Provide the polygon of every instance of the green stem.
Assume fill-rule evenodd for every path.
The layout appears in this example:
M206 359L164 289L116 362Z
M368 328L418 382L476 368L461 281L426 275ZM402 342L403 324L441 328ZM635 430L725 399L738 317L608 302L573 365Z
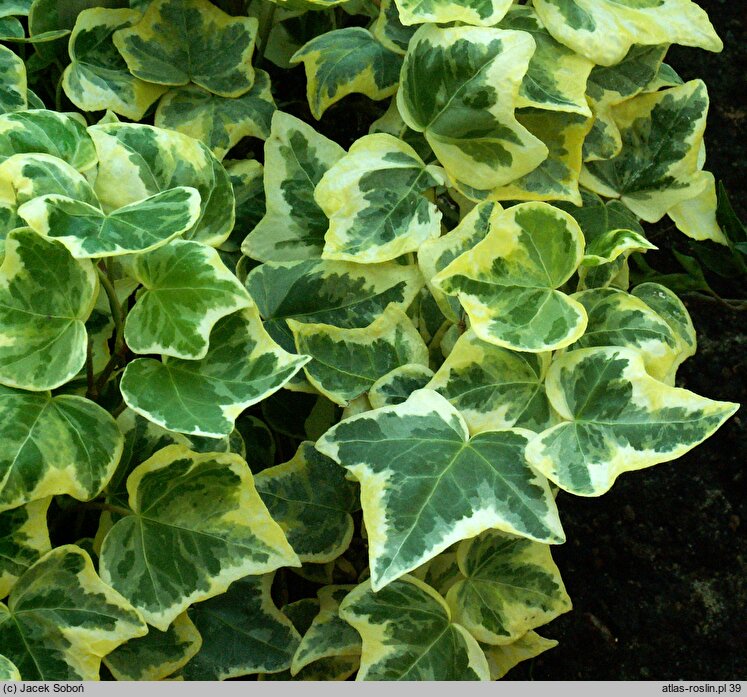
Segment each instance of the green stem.
M101 391L119 362L124 344L124 326L122 310L121 306L116 295L116 291L109 275L98 266L96 266L100 282L106 293L109 303L115 328L115 340L112 354L95 385L95 390L97 393Z
M95 400L98 395L94 381L93 364L93 340L89 336L87 344L86 366L87 388L87 398Z
M133 514L133 511L124 507L97 501L91 501L81 504L82 507L88 509L100 510L118 514L118 515L129 516Z

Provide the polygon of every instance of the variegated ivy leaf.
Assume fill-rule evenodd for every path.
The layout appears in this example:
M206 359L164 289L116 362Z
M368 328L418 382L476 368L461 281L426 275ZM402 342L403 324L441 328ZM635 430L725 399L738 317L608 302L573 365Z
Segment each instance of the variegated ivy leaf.
M696 195L703 188L703 181L696 176L698 169L698 155L702 142L708 107L708 97L705 85L701 80L693 80L681 86L649 94L641 94L612 108L612 114L621 134L622 148L617 156L608 160L587 162L581 175L581 184L597 193L608 198L618 198L639 217L649 222L656 222L673 206Z
M98 205L93 205L65 196L50 194L36 198L20 206L17 213L33 230L48 240L61 242L75 258L94 258L149 251L163 245L192 227L200 216L200 196L196 189L189 187L174 187L106 214Z
M275 106L270 87L270 77L265 71L257 70L252 88L239 97L229 98L214 95L198 86L187 86L169 91L160 101L155 116L155 125L162 128L170 128L202 141L218 159L222 159L230 149L244 137L267 138L270 133L270 122Z
M340 615L360 633L363 647L358 680L489 680L489 672L486 658L473 636L462 626L453 622L448 605L438 593L416 578L408 576L391 583L374 593L368 580L347 595L340 608Z
M0 8L0 17L13 16L27 16L34 0L5 0L5 1Z
M312 115L318 120L330 106L349 94L360 93L379 101L394 94L397 89L403 57L379 43L369 31L361 27L348 27L327 32L306 43L291 59L291 64L304 63L307 81L307 98Z
M122 645L106 656L103 662L117 680L138 681L157 681L166 678L184 666L199 650L202 644L202 639L195 626L186 613L181 613L164 632L150 626L147 635L133 639Z
M347 549L352 538L354 526L351 512L357 509L357 486L346 480L344 472L336 463L315 450L312 442L303 442L291 461L264 470L255 476L256 488L274 520L281 526L290 544L302 562L324 563L334 560Z
M47 521L47 510L52 498L46 497L0 513L0 598L6 597L18 579L26 570L51 549Z
M0 681L6 682L7 681L21 681L21 676L16 666L8 659L4 656L0 654Z
M613 118L612 107L644 91L651 91L647 87L656 76L669 45L634 45L630 49L624 59L612 66L595 66L590 75L587 84L587 96L595 117L594 122L584 144L584 161L611 159L618 154L622 146L620 131Z
M317 682L346 681L360 668L360 656L355 656L336 656L321 659L310 664L302 669L293 677L289 670L276 673L265 673L258 676L258 681L312 681Z
M25 64L17 54L5 46L0 46L0 114L28 109L26 93L27 89L27 80Z
M491 680L498 680L504 676L514 667L525 660L533 658L558 645L558 641L543 638L534 631L530 631L510 644L493 646L489 645L482 645L488 662Z
M320 601L320 611L303 637L293 657L291 668L291 675L295 676L304 668L314 662L326 658L341 656L358 656L361 651L361 637L355 629L340 617L339 612L340 604L354 585L330 585L316 591Z
M135 10L95 7L83 11L78 15L69 42L70 64L63 73L62 86L67 96L74 105L85 111L95 111L107 109L133 120L140 120L149 108L165 91L165 87L138 79L129 72L125 61L117 50L112 40L114 31L130 26L138 21L142 13Z
M413 571L412 575L427 584L441 595L445 596L450 588L459 580L464 578L458 566L456 551L460 543L455 543L445 551L428 561Z
M520 87L535 48L535 41L525 32L489 28L461 27L440 28L430 23L421 27L412 38L402 70L402 84L397 94L398 109L408 126L425 134L426 139L453 182L465 195L472 196L477 191L481 196L533 170L548 154L546 146L516 121L514 113Z
M482 26L493 26L502 19L512 4L512 0L396 0L402 24L409 26L423 23L443 24L451 22L459 22L464 24Z
M0 384L27 390L39 391L56 388L73 378L85 364L87 340L85 324L94 307L98 285L98 278L91 262L74 260L61 244L46 240L27 228L18 228L10 233L5 243L5 254L0 271Z
M217 438L231 433L236 417L247 407L260 401L280 388L297 373L309 357L291 355L278 346L263 329L256 309L252 307L223 318L212 329L208 352L202 360L188 360L166 357L160 362L151 358L137 359L129 363L123 374L120 387L124 400L133 410L169 430Z
M543 430L551 424L551 414L543 382L550 360L550 353L536 353L516 352L481 340L470 330L459 338L451 352L427 386L443 395L463 416L472 434L504 428L520 427L538 431Z
M696 240L710 240L718 244L728 245L727 239L718 224L716 214L718 204L715 179L711 172L702 172L699 176L704 185L702 191L692 198L684 200L666 212L679 230L688 236Z
M426 386L434 375L428 366L416 364L406 364L395 369L378 379L370 388L368 397L372 407L377 408L396 405L406 401L413 392Z
M671 387L648 376L641 353L630 348L611 347L581 349L567 353L553 361L546 379L548 398L564 421L535 437L527 446L527 457L531 465L565 490L578 495L595 496L605 493L621 473L641 469L678 458L711 435L739 408L737 404L709 400L683 389Z
M461 322L463 314L462 307L457 298L445 294L433 284L432 279L455 259L472 248L486 236L493 222L504 210L497 202L484 202L477 205L467 213L452 231L438 238L424 242L418 250L418 263L428 287L446 318L454 322Z
M124 58L131 73L142 80L162 85L181 86L192 82L215 94L225 97L239 97L252 87L254 76L251 60L258 25L256 18L242 17L231 17L207 0L153 0L140 21L130 28L119 29L114 35L114 44Z
M325 235L325 244L322 256L326 259L371 263L387 261L417 249L425 241L439 236L441 215L436 206L423 196L424 191L445 183L441 169L431 165L426 166L414 150L404 142L386 133L378 133L361 137L353 144L349 152L326 172L315 189L314 198L329 220L329 228Z
M3 448L0 460L0 512L50 495L67 494L79 500L89 500L99 493L114 472L122 452L123 438L113 419L107 411L83 397L68 395L51 396L50 392L30 393L0 386L0 409L3 415L1 431Z
M536 44L536 48L521 86L516 106L574 113L590 118L591 112L585 97L587 79L594 66L593 62L557 42L546 29L532 7L514 5L500 23L500 28L527 32L532 35Z
M583 336L569 348L574 349L598 346L627 347L637 349L643 357L647 372L657 380L666 381L679 357L680 351L679 343L669 324L642 300L621 290L609 288L598 288L576 293L573 297L585 306L589 319L588 326Z
M329 225L327 217L314 199L314 190L325 172L346 153L337 143L317 133L312 127L295 117L277 110L272 117L270 138L265 142L264 186L267 198L267 213L242 244L242 250L245 255L261 261L289 261L320 257L324 243L324 237Z
M420 158L425 162L434 160L433 152L423 133L411 129L403 120L398 110L396 97L393 97L390 101L387 109L381 117L373 122L369 128L369 133L387 133L404 142L414 149Z
M25 680L99 680L100 659L128 640L146 634L147 628L141 617L120 594L110 588L99 578L87 553L73 545L63 545L52 550L24 573L12 590L7 605L0 604L0 644L4 653L18 668Z
M578 224L569 214L543 202L531 202L512 207L493 220L487 236L470 250L460 255L432 279L432 283L443 292L457 296L468 315L476 335L485 341L504 347L522 351L543 352L567 346L583 334L587 320L583 306L556 289L569 279L583 258L584 237Z
M182 186L196 188L200 195L200 216L194 226L183 234L183 239L191 239L212 246L219 246L228 238L235 221L234 201L229 175L206 146L189 136L143 124L109 123L88 128L100 160L94 188L104 211L108 213L121 207L171 188Z
M422 286L423 281L417 268L413 265L404 266L394 263L363 265L339 261L328 261L322 259L285 263L269 263L261 265L250 272L245 282L245 286L256 303L267 331L284 349L295 353L295 344L287 320L309 323L320 323L348 329L366 327L379 317L386 307L392 304L404 311L409 307Z
M127 487L132 514L119 519L108 533L101 548L100 565L102 579L123 594L143 615L148 623L163 631L192 603L208 599L225 592L232 582L249 574L263 574L283 566L297 566L299 562L278 525L273 521L255 489L251 473L245 461L237 455L220 453L198 454L181 445L170 445L157 452L129 475ZM131 560L126 566L120 562L123 558Z
M25 32L23 26L19 20L14 17L5 16L0 18L0 40L3 41L12 42L15 40L21 40L22 43L25 38Z
M184 359L202 359L207 354L210 334L216 323L222 318L241 309L251 307L251 300L243 286L222 262L216 250L193 241L175 240L171 244L131 259L130 272L143 286L136 304L129 312L125 325L125 339L132 352L146 354L157 353Z
M456 622L465 627L478 641L490 644L510 644L532 629L547 623L572 608L557 566L552 559L549 546L496 531L490 531L460 544L457 553L458 565L464 578L451 587L446 597Z
M428 364L428 350L420 335L406 314L394 305L389 305L386 310L367 327L355 329L343 329L327 324L304 323L293 320L286 321L294 336L297 352L311 356L312 360L303 367L311 384L335 403L344 406L369 390L375 381L395 368L410 363Z
M40 109L34 109L0 116L0 160L4 160L12 155L22 153L44 153L62 159L77 170L83 172L91 169L98 162L93 143L85 128L78 120L63 113Z
M713 28L704 10L690 0L580 0L535 0L534 7L548 30L556 39L576 52L587 57L597 64L607 66L620 62L633 44L679 44L699 47L710 51L721 52L723 45Z
M300 641L300 636L286 615L279 611L272 600L270 592L274 573L257 576L248 576L233 583L226 593L191 607L190 614L203 639L202 647L195 657L184 667L182 674L186 680L223 680L258 673L273 673L289 668L294 653Z
M579 190L579 180L582 167L582 153L584 141L592 125L592 120L578 114L529 108L517 111L516 116L519 123L545 144L548 150L548 156L535 169L505 186L494 189L491 195L500 199L523 200L553 200L570 201L581 205L582 199Z
M414 569L455 542L492 528L499 529L543 542L558 543L565 539L547 480L530 469L523 454L529 432L518 430L493 431L480 434L470 439L467 427L459 412L443 397L430 389L416 390L404 404L367 412L341 422L325 434L317 443L318 449L344 466L361 484L361 500L368 539L373 588L378 591L393 580Z
M382 0L379 9L379 14L370 29L376 40L389 50L404 56L406 53L409 42L418 26L405 26L402 21L399 8L394 0Z
M234 251L239 250L248 230L254 229L265 214L265 194L263 180L263 165L255 160L227 160L222 163L229 174L235 197L236 219L234 227L230 236L221 246L221 250Z

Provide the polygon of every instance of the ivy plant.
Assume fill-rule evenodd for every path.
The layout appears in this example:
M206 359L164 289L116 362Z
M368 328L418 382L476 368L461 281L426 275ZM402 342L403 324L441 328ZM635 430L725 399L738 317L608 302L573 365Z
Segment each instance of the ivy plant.
M535 631L572 607L551 551L566 540L556 493L601 496L625 473L674 460L713 434L738 408L676 387L678 366L697 350L688 310L672 290L653 281L631 286L627 264L653 248L644 226L668 216L684 235L724 245L713 175L703 169L708 92L702 80L682 81L664 61L670 43L717 51L723 48L705 13L692 1L618 2L603 0L282 0L79 0L3 2L0 20L0 677L29 680L210 680L249 676L264 680L497 679L518 663L556 645Z

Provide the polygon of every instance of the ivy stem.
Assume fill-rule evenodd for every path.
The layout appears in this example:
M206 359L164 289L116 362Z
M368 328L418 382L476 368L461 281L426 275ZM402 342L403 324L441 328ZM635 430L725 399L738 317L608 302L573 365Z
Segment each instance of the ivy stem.
M258 37L256 49L256 59L255 63L258 65L262 62L272 28L276 6L274 2L267 1L263 3L260 11L259 22Z
M100 266L96 266L100 282L106 293L109 303L115 328L115 340L112 354L95 385L95 392L99 393L108 380L119 361L124 342L123 332L124 328L122 309L117 297L115 288L107 272L103 271Z
M100 510L125 516L129 516L133 514L133 511L122 506L96 501L92 501L81 504L81 507L88 509Z
M95 399L98 396L96 386L94 381L93 364L93 340L89 336L87 344L86 365L87 387L87 391L89 398Z

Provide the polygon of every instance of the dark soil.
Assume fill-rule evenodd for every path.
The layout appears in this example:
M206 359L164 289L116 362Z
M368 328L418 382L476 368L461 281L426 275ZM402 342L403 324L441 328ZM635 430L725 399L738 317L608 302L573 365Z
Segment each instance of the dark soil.
M680 460L621 476L610 492L598 499L584 499L561 492L557 499L568 542L553 553L574 604L573 610L540 630L541 635L559 640L560 646L514 669L506 679L567 680L747 680L747 457L745 451L747 413L744 406L719 432ZM711 103L706 139L708 151L707 167L725 184L735 208L744 221L747 208L747 149L744 142L747 123L747 47L745 3L726 0L700 0L727 47L721 54L673 46L666 60L686 79L701 77L708 84ZM744 312L733 312L718 303L685 297L698 334L699 352L679 369L677 384L709 398L747 403L747 329ZM666 265L664 249L657 259Z

